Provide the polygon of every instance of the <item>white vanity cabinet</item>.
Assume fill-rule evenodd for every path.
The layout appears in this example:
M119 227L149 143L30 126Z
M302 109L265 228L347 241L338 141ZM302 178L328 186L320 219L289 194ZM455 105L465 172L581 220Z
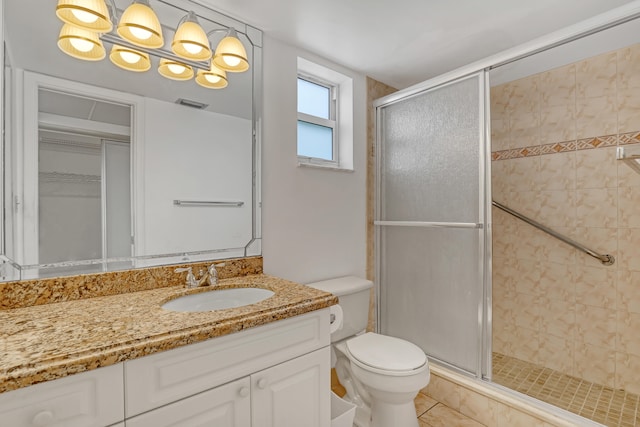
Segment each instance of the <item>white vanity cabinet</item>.
M210 427L330 427L330 374L329 309L326 308L264 325L117 364L0 394L0 426L21 427L47 426L56 427Z
M324 348L241 379L198 394L126 420L126 427L315 427L325 427L330 425L330 411L323 402L323 396L329 388L329 347Z
M0 425L10 427L33 427L37 426L58 427L99 427L110 426L124 421L123 368L122 363L43 383L0 394Z
M330 381L329 310L323 309L199 343L125 362L126 427L198 426L261 427L328 427L330 423Z

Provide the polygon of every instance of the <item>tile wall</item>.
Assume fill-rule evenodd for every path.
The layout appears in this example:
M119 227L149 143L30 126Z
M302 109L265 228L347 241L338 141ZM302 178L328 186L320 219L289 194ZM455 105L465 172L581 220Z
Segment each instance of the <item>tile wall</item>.
M491 88L492 159L492 190L494 199L599 252L614 255L617 263L609 267L495 208L493 214L493 351L538 364L597 383L640 394L640 174L615 159L616 146L640 143L640 44Z

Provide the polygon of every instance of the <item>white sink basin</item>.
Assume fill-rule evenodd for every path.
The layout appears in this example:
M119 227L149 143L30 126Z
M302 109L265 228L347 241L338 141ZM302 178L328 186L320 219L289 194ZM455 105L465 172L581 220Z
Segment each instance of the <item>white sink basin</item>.
M274 291L258 288L234 288L230 289L214 290L206 292L183 296L163 304L162 308L167 310L185 312L198 312L218 310L239 307L256 303L266 299L274 295Z

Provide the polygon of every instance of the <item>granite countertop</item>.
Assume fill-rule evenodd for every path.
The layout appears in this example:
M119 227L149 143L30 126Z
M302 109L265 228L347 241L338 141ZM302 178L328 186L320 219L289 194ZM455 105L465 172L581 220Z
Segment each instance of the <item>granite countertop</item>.
M81 372L224 335L331 306L338 303L337 296L302 285L267 275L251 275L221 280L215 288L258 287L274 291L275 295L258 303L246 306L209 312L177 312L161 309L162 304L179 296L210 290L209 287L190 289L175 286L116 295L83 299L0 311L0 322L3 326L0 338L0 393Z

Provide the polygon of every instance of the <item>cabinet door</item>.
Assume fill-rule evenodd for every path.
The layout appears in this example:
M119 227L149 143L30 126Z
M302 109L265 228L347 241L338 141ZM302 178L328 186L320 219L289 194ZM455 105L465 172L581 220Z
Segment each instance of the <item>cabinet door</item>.
M329 346L257 373L251 376L252 388L252 409L253 427L330 427L330 351Z
M122 363L73 375L0 394L0 426L15 427L47 426L52 427L105 427L124 420L124 401L123 368Z
M251 427L251 414L250 381L247 377L162 407L127 420L125 427Z

